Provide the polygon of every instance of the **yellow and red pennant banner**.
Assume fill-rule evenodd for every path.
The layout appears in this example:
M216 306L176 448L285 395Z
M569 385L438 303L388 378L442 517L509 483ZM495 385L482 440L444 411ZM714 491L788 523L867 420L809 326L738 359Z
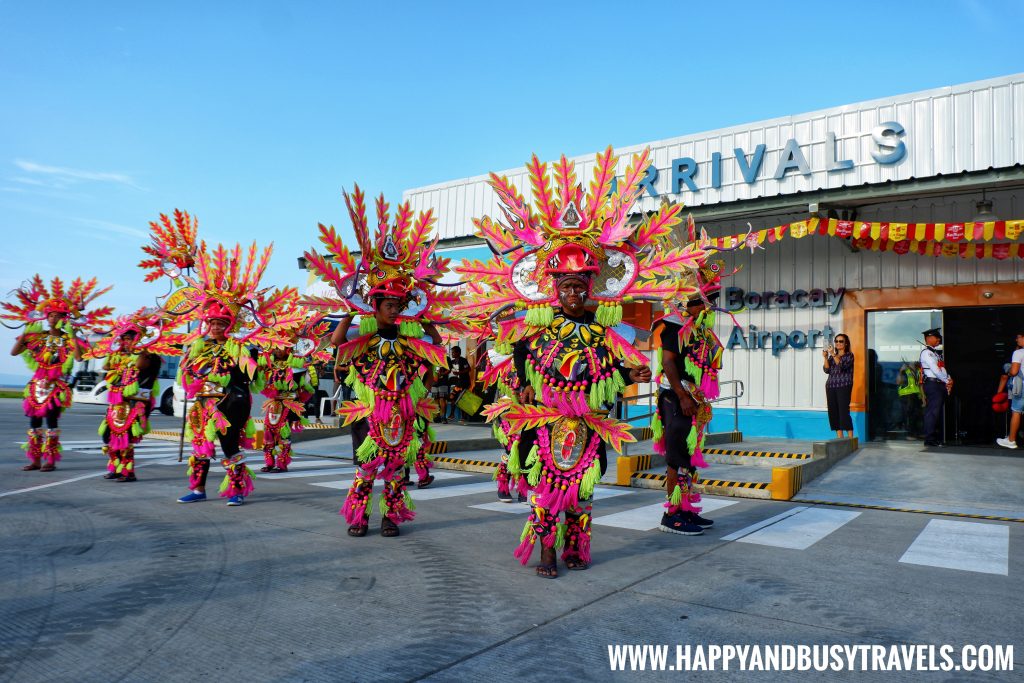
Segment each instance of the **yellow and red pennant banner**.
M1024 232L1024 220L960 223L913 223L846 221L831 219L813 218L765 229L745 235L735 235L712 239L712 245L721 248L733 248L744 244L752 249L765 243L774 243L788 237L798 239L810 235L825 235L847 239L856 247L878 251L892 251L898 254L912 253L922 255L1005 259L1010 258L1024 258L1024 243L1014 244Z

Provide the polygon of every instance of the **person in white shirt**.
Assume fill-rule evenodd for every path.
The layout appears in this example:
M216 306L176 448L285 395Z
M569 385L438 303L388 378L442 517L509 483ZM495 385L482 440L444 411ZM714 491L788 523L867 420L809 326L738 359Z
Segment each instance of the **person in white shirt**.
M1016 341L1017 347L1014 351L1008 368L1004 368L1004 374L1001 379L998 394L1005 390L1009 393L1011 416L1008 436L996 440L997 444L1005 448L1014 449L1018 447L1016 442L1021 420L1021 416L1024 411L1024 379L1021 375L1021 367L1024 362L1024 334L1016 334Z
M945 399L952 391L953 381L946 370L943 359L943 351L936 348L943 343L939 328L933 328L923 332L926 347L921 351L920 360L923 373L924 389L926 401L924 424L925 447L940 447L944 436L942 432L942 421Z

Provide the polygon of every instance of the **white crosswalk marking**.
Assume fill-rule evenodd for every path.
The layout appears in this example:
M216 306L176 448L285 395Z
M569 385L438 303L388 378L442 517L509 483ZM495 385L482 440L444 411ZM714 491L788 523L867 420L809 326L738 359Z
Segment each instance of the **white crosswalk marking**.
M326 488L341 490L346 490L351 487L354 479L345 479L343 480L320 482L310 482L310 485ZM460 472L441 471L433 470L432 473L437 481L462 478L468 477L473 475ZM415 488L415 474L414 479L409 488L410 491ZM355 472L350 468L350 473Z
M494 490L494 483L491 481L480 482L434 488L411 490L410 493L415 501L431 500L468 495L492 491Z
M482 504L467 506L471 508L514 514L524 514L529 512L531 508L529 504L516 502L510 503L506 503L498 501ZM611 488L597 487L594 491L594 499L598 500L632 494L633 490L618 488Z
M605 526L643 531L649 531L657 528L660 524L664 510L664 501L657 503L594 518L593 524ZM701 502L702 516L715 510L734 505L738 501L713 498L703 496Z
M787 517L777 522L736 539L738 542L800 550L804 550L827 536L859 516L860 512L815 508L808 508Z
M350 466L348 467L339 467L324 469L313 469L298 471L292 471L275 473L271 472L266 473L260 472L258 476L262 479L280 479L301 478L334 475L351 475L357 470Z
M1008 576L1009 527L1005 525L945 520L931 520L898 561L904 563Z

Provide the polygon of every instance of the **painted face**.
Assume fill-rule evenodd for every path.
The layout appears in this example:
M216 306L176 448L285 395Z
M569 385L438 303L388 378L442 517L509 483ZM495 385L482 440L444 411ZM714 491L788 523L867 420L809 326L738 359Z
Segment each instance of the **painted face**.
M120 335L120 340L122 349L132 349L137 341L138 336L135 331L128 331Z
M571 277L560 280L557 286L558 299L563 311L573 316L579 316L583 312L587 297L588 286L584 280L574 277Z
M698 299L694 300L688 301L686 305L686 310L688 315L695 318L700 315L700 313L706 310L706 305L703 300Z
M376 315L378 325L390 327L395 325L398 317L404 308L402 301L397 298L383 298L378 305L375 316Z
M208 335L217 341L223 341L226 339L227 321L219 318L215 318L208 321L207 323Z

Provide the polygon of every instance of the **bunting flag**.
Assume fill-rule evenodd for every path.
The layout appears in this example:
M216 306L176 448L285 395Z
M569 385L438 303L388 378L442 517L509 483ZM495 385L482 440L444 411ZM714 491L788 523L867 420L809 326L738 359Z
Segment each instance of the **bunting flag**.
M1011 258L1024 258L1024 243L1015 244L1024 232L1024 220L959 223L919 223L873 222L812 218L745 234L713 238L710 243L717 248L735 248L744 244L753 250L766 243L774 243L787 237L798 239L810 235L825 235L850 240L855 247L877 251L892 251L898 254L914 253L919 255L973 257L978 259L993 258L999 260Z

